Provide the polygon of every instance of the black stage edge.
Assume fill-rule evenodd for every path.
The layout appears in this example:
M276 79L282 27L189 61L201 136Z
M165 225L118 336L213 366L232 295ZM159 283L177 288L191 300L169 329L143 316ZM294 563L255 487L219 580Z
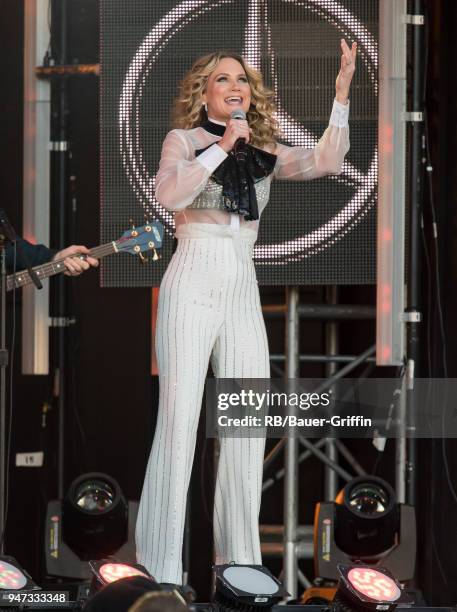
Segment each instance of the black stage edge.
M332 607L316 605L302 605L295 604L291 605L276 605L271 608L257 608L260 610L268 610L272 612L278 612L305 610L308 612L329 612ZM456 612L456 608L450 607L437 607L417 606L409 607L399 606L395 609L401 612L412 609L416 612ZM216 604L208 603L196 603L189 606L190 611L211 612L217 612L219 609Z
M0 610L11 611L19 609L34 610L39 610L42 612L49 612L56 609L67 610L82 610L81 602L67 602L48 607L32 604L6 604L0 603ZM328 612L332 609L326 606L308 605L276 605L271 608L259 608L259 610L268 610L272 612L283 612L286 610L292 611L305 610L308 612ZM415 612L456 612L456 608L448 607L424 607L422 606L410 608L400 606L396 608L399 612L414 609ZM220 609L217 605L209 603L202 603L198 604L193 604L188 607L191 612L219 612Z

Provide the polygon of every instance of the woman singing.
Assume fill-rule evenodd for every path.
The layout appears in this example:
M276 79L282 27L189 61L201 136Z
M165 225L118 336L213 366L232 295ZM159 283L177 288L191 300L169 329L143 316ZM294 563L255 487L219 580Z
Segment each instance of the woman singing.
M156 199L175 215L177 247L161 283L158 312L156 344L160 386L158 421L142 494L136 532L138 559L158 581L178 584L182 583L182 547L186 499L194 454L196 435L207 368L210 360L216 378L269 378L269 352L252 255L261 213L267 204L272 179L308 180L339 172L349 147L348 100L350 83L355 70L356 43L351 48L342 40L341 68L336 81L336 97L328 126L315 149L285 146L277 142L278 126L275 118L274 93L263 84L261 75L236 54L219 52L200 58L185 77L174 109L175 127L165 138L156 185ZM261 495L264 438L225 438L220 440L220 455L216 483L214 513L214 534L217 563L262 564L258 524ZM239 165L233 152L239 138L248 142L245 164ZM247 120L231 119L233 109L243 109Z

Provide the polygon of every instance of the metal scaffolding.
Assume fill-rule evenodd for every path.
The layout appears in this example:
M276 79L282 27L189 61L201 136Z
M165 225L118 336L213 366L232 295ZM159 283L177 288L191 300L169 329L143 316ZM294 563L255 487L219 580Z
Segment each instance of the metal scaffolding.
M313 535L313 525L299 525L298 520L298 477L299 465L312 456L316 457L325 465L325 500L334 499L338 486L338 476L348 483L354 476L338 464L338 455L342 456L358 476L367 473L341 440L321 439L313 443L303 437L293 435L280 439L264 460L264 468L268 468L283 449L285 465L263 481L263 492L269 489L278 482L284 479L284 525L261 525L262 554L266 557L284 557L283 578L285 586L293 598L297 597L298 581L306 589L311 583L298 568L298 559L312 559L314 554ZM337 287L327 287L327 304L308 306L300 305L298 287L287 288L287 299L285 305L264 308L265 317L286 316L286 350L284 355L271 354L272 368L279 374L290 380L299 378L299 362L323 363L326 371L326 379L315 392L320 393L333 387L335 383L364 363L370 364L369 371L374 365L375 345L371 346L358 356L337 354L339 338L337 321L346 320L374 320L376 315L375 307L337 304ZM299 354L300 321L304 319L321 320L325 325L326 354L320 355ZM278 364L286 362L285 372ZM344 364L341 369L337 369L337 364ZM367 374L367 369L362 376Z

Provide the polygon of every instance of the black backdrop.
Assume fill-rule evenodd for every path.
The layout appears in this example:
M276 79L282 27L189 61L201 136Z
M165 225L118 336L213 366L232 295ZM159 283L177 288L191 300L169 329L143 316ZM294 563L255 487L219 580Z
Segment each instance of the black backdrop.
M68 411L66 484L85 470L104 470L116 478L129 498L138 498L152 435L157 391L156 380L145 375L150 365L150 292L146 289L100 289L97 273L89 273L69 283L74 293L73 304L79 318L78 334L79 348L72 355L74 378L72 407ZM428 1L431 24L429 38L432 52L428 92L435 166L435 198L438 207L450 376L457 376L457 257L456 175L457 135L455 112L456 87L455 70L457 19L455 2L447 0ZM12 453L45 449L47 466L43 469L11 468L11 486L7 549L39 580L43 577L42 546L43 501L55 495L55 413L49 413L47 430L41 430L43 402L49 398L51 382L47 377L20 375L20 325L15 363ZM424 441L419 446L419 583L432 604L452 604L457 600L456 567L457 535L454 523L455 508L443 470L441 441L431 444ZM0 38L8 63L3 71L0 156L2 200L15 227L21 229L23 2L18 0L0 0ZM92 246L99 243L98 104L98 82L94 79L71 81L70 102L70 136L73 148L73 170L77 178L78 209L76 233L78 241ZM192 524L193 547L191 580L203 600L208 594L210 551L210 523L205 519L201 482L206 492L210 477L210 453L206 453L205 470L201 470L202 440L200 435L193 479ZM94 0L69 0L69 46L71 61L92 62L98 59L98 6ZM300 470L301 522L312 522L313 504L322 497L320 465L313 460ZM341 352L352 353L365 349L375 336L372 324L341 323ZM273 488L263 499L262 522L282 522L282 490ZM312 354L323 349L322 325L303 322L301 348ZM347 287L341 290L341 302L373 303L372 289ZM277 319L267 324L272 353L283 350L283 323ZM358 457L368 468L374 464L374 451L365 444L352 445ZM262 288L263 303L283 302L283 290ZM388 449L388 456L381 460L378 473L392 481L392 449ZM301 292L302 301L315 302L323 300L321 289L308 287ZM456 443L449 442L447 448L452 480L457 472ZM322 376L320 368L305 366L302 375ZM83 439L74 420L76 410L86 435ZM442 344L432 346L434 362L438 362ZM134 353L124 350L127 340Z

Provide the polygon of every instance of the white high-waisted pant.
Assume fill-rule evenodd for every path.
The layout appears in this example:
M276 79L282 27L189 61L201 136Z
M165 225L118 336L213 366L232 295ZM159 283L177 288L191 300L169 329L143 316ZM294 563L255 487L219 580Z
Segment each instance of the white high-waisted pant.
M182 550L186 500L193 459L204 385L210 358L215 377L225 378L269 378L269 357L267 340L252 255L256 234L251 230L233 230L228 226L190 224L178 232L178 246L165 273L160 287L156 342L160 388L157 426L142 493L136 530L138 562L144 565L158 581L178 584L182 583ZM261 494L263 458L265 441L261 438L225 438L220 440L220 454L216 483L213 523L217 563L261 564L258 522Z

